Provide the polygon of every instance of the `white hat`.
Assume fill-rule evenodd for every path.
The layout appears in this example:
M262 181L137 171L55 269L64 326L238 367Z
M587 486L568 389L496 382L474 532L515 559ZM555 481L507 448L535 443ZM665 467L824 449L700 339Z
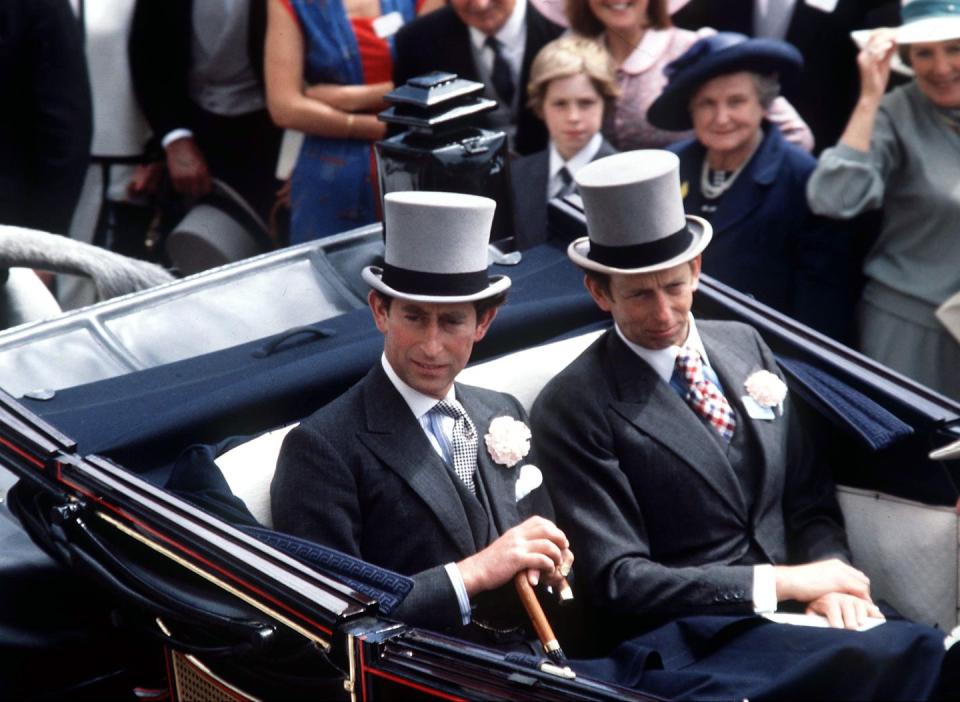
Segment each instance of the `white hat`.
M895 41L899 45L946 41L960 38L960 0L903 0L901 8L902 25L893 29ZM871 34L877 30L865 29L851 32L851 36L861 50L865 46ZM912 75L913 71L900 60L899 56L895 56L891 67L901 73Z
M674 153L661 150L638 150L613 155L592 162L577 171L576 179L586 215L588 236L575 240L568 248L568 256L581 267L605 273L646 273L670 268L692 259L703 251L712 237L712 226L700 217L684 214L679 177L679 159Z
M423 302L467 302L494 296L508 289L512 281L506 276L489 277L487 271L488 245L496 204L492 199L468 194L427 191L402 191L385 195L385 259L383 267L369 266L362 271L362 278L373 288L392 297Z

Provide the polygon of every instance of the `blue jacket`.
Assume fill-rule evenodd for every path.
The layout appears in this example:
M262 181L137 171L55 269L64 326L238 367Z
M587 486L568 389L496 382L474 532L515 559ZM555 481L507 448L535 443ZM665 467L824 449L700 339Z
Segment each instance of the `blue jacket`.
M848 340L852 333L856 269L852 257L852 236L839 222L814 215L809 209L805 195L805 185L817 162L812 156L785 141L778 130L765 123L763 141L730 190L713 202L706 200L700 190L701 169L706 150L697 140L687 140L670 147L679 155L685 212L705 218L713 225L713 239L703 254L703 272L839 340ZM704 206L716 205L715 211L704 211Z

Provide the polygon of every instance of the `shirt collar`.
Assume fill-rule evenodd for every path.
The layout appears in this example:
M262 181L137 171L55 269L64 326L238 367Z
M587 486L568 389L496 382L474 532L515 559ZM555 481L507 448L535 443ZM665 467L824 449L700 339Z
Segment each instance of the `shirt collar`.
M385 354L381 355L381 363L385 373L418 420L435 406L440 400L422 393L405 383L396 373L390 364ZM443 400L455 400L455 388L453 383Z
M667 348L654 350L645 348L638 345L626 338L619 326L614 324L615 331L628 348L650 365L660 378L669 383L674 371L677 357L682 347L675 345ZM693 316L688 314L689 326L688 335L683 347L691 348L697 351L701 356L705 365L709 366L709 362Z
M549 149L549 178L554 178L565 165L573 177L579 169L592 161L594 157L601 147L603 138L601 133L597 132L585 146L567 161L565 162L557 150L552 139L550 140Z
M498 32L493 35L507 47L521 46L525 39L525 19L527 8L527 0L516 0L513 12ZM488 36L476 28L468 27L472 45L477 51L481 51Z

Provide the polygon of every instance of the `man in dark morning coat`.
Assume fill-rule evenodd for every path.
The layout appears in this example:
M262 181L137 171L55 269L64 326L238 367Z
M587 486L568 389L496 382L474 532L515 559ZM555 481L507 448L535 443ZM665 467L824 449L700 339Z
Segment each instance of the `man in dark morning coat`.
M0 104L4 105L0 119L0 224L17 225L66 235L79 197L89 159L92 134L92 105L80 26L66 0L7 0L0 4Z
M529 441L525 412L512 396L455 383L456 374L466 365L474 343L484 336L511 282L504 275L488 280L486 256L495 203L487 198L450 193L412 192L388 194L385 199L386 251L384 268L368 267L362 275L372 288L368 299L377 325L384 335L383 359L354 388L301 423L285 439L270 492L275 529L304 537L414 578L414 588L394 614L406 623L452 633L483 644L524 647L531 638L511 580L524 569L531 582L557 583L573 561L564 534L548 520L553 512L536 467L526 464ZM437 404L454 399L461 404L467 418L454 419ZM463 447L474 441L473 456Z
M133 87L141 107L164 152L167 168L175 191L193 199L209 193L212 187L211 177L221 179L236 190L267 221L279 185L274 175L282 133L273 123L266 109L263 85L263 59L266 24L266 1L246 0L228 3L193 0L137 0L129 43Z
M543 124L527 106L527 85L531 64L539 49L563 32L563 28L547 19L527 0L451 0L450 5L429 13L404 26L395 36L394 84L400 85L419 75L433 71L443 71L486 84L486 94L501 104L497 110L482 117L482 126L503 129L510 135L513 150L520 154L529 154L545 148L547 144L547 133ZM484 37L494 37L504 44L504 58L510 69L513 96L499 95L492 77L494 62L493 50L483 46Z
M647 661L655 650L665 671L614 672L621 684L668 696L724 698L813 697L825 698L926 697L935 689L944 653L943 632L902 621L885 622L866 631L850 631L883 619L870 597L869 578L852 566L831 477L804 441L797 412L772 355L755 330L740 323L697 321L689 314L700 271L700 254L712 238L709 222L683 213L676 155L662 151L638 151L612 156L585 166L576 177L586 211L589 236L571 243L567 253L586 273L585 284L598 306L612 314L615 325L545 387L532 410L534 443L564 531L578 555L579 592L604 616L607 634L638 634L631 642ZM794 601L809 614L823 615L832 629L774 623L755 614L773 612L784 601ZM585 671L605 676L599 663Z

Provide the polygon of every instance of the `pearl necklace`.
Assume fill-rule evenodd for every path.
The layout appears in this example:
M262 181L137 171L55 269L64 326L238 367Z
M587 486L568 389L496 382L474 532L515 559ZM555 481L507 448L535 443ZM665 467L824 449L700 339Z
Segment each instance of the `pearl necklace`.
M761 138L753 147L746 159L721 183L715 184L709 179L709 171L708 158L707 154L704 155L702 164L700 182L700 189L702 194L706 199L713 200L718 198L731 188L739 175L752 158L763 139Z

